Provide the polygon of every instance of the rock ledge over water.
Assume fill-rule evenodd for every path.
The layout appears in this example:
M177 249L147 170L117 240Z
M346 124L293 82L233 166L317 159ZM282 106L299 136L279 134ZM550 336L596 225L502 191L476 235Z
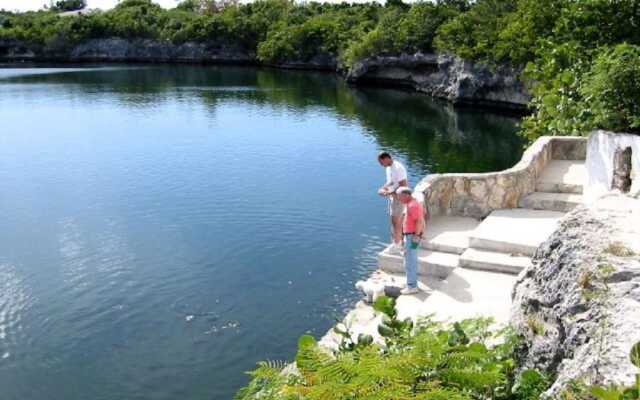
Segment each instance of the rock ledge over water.
M519 76L519 71L506 67L490 68L484 65L463 60L457 57L445 54L418 54L370 58L357 63L350 70L341 70L336 55L324 53L305 61L294 61L268 65L278 68L335 71L343 74L349 82L356 84L369 83L410 88L453 103L525 111L531 98ZM158 63L167 62L226 64L261 64L253 52L240 47L217 43L186 42L179 44L161 40L109 38L89 40L73 46L63 43L52 42L46 46L9 39L0 40L0 62L22 61L39 62L45 61L64 62L149 62Z
M373 57L357 63L347 72L347 81L354 83L376 83L409 87L436 97L445 99L455 104L466 104L525 110L531 97L519 77L519 71L506 67L489 68L485 65L464 60L458 57L446 54L427 54L417 53L397 56Z

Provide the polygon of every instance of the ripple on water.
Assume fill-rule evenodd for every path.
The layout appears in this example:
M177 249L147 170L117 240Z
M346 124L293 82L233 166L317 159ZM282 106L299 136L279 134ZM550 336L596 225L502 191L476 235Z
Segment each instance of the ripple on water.
M27 323L24 319L25 312L34 305L35 300L29 288L15 266L8 264L0 264L0 355L2 360L7 360L17 351L12 348L18 343L23 340L23 325Z

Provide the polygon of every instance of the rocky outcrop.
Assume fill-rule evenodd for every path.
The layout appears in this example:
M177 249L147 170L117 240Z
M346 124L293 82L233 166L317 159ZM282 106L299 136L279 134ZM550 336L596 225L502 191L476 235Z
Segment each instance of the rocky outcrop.
M347 80L353 83L377 83L406 86L438 98L442 98L454 103L526 110L531 97L519 77L519 71L511 68L503 67L492 69L482 64L470 62L447 54L426 54L418 53L413 55L405 54L398 56L373 57L357 63L347 72Z
M82 61L86 60L97 61L126 61L181 62L206 62L229 63L252 63L254 55L239 47L223 45L188 42L181 44L175 44L170 42L153 40L137 40L131 41L117 38L109 39L90 40L71 49L69 57L72 61Z
M581 206L567 215L556 232L537 250L532 266L519 275L513 294L512 324L524 339L519 352L521 365L525 368L541 368L553 378L553 384L546 394L546 398L557 398L572 380L580 380L588 384L630 384L634 382L634 374L638 372L629 359L629 353L634 343L640 341L640 200L620 195L612 195L601 199L590 206Z
M411 88L454 103L526 111L530 97L516 69L504 67L492 69L484 65L470 62L445 54L420 54L370 58L357 63L349 70L341 70L335 54L321 53L308 60L290 61L267 65L279 68L334 71L344 74L349 83L371 83ZM0 40L0 62L13 61L99 62L173 62L229 64L262 64L257 60L255 52L236 46L220 43L187 42L180 44L160 40L110 38L90 40L71 46L64 42L53 42L43 45L11 40Z
M335 54L327 53L320 53L308 60L304 61L291 61L275 64L270 64L269 66L286 69L316 70L325 71L336 71L338 68L338 60Z
M239 47L235 46L189 42L181 44L176 44L166 41L144 39L134 40L127 40L119 38L89 40L78 45L70 47L60 43L52 43L46 46L41 46L14 41L0 41L0 60L9 61L39 61L44 60L81 62L85 61L112 62L198 62L246 64L254 62L255 55Z
M118 38L108 39L93 39L71 47L67 46L63 43L51 43L46 46L26 43L14 40L0 40L0 61L51 61L74 62L158 62L204 63L219 64L258 64L255 54L240 47L213 43L189 42L177 44L171 42L147 39L129 40ZM285 63L268 65L273 67L291 69L323 70L336 71L338 67L337 57L333 54L321 53L305 61L289 61Z

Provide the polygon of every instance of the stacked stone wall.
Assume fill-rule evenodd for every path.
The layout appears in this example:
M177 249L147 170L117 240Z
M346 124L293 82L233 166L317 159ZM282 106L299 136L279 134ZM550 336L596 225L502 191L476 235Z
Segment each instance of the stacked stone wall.
M586 155L586 138L578 137L541 137L532 144L524 153L522 159L514 167L500 172L480 173L458 173L434 174L426 177L415 188L416 196L425 203L431 215L461 216L483 218L496 209L509 208L516 208L521 198L535 191L538 178L550 160L584 160Z

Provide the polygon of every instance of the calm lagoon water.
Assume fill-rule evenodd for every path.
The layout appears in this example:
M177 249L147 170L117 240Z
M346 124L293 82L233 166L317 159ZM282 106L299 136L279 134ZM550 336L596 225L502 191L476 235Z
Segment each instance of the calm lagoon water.
M384 176L376 161L376 152L388 149L408 166L412 185L429 172L485 171L509 167L521 156L522 143L514 134L517 120L477 110L456 110L421 95L385 89L354 89L329 74L220 67L111 66L90 68L0 68L0 396L3 400L228 399L248 380L243 373L261 359L291 359L299 334L322 335L359 297L353 282L375 270L375 256L389 237L384 202L375 193Z

